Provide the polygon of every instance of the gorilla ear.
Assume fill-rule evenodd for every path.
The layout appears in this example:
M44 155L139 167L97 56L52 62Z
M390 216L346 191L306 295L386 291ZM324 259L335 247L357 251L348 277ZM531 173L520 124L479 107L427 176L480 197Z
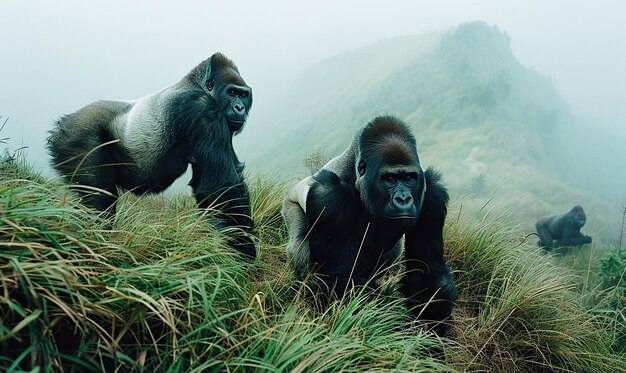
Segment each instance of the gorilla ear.
M213 88L213 81L211 78L211 72L212 56L200 63L195 69L195 75L196 83L208 90L210 92Z
M366 164L364 160L360 160L358 164L357 169L359 176L361 177L365 174L366 168Z

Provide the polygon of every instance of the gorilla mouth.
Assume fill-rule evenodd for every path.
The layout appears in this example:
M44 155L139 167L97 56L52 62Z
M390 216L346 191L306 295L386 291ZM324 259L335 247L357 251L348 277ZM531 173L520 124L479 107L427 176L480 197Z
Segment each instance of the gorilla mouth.
M245 120L239 120L227 119L228 125L231 130L238 130L242 128L245 122Z
M400 215L394 215L387 217L391 220L411 219L413 219L417 216L415 215L404 214Z

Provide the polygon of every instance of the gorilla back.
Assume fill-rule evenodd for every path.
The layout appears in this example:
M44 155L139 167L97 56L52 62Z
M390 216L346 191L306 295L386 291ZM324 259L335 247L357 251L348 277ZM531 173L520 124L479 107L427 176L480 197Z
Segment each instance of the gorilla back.
M355 286L373 287L376 281L404 254L406 269L402 279L401 290L413 315L433 323L435 332L442 336L447 329L445 321L450 315L457 291L449 269L444 261L442 232L447 209L448 195L440 180L440 175L432 170L423 171L420 165L414 137L404 123L393 117L377 117L355 135L351 145L345 152L331 160L316 174L298 183L289 193L284 202L282 212L289 229L287 252L296 276L304 281L310 271L314 290L323 295L341 296Z
M84 186L76 189L83 195L83 203L98 210L114 215L118 186L138 194L161 192L171 185L191 164L193 173L190 185L201 208L213 206L222 211L216 223L220 226L239 226L246 234L233 238L233 247L247 255L255 256L255 247L247 235L253 226L250 214L248 193L243 178L243 164L239 162L232 145L232 137L242 130L252 104L252 91L242 78L233 62L219 52L199 64L178 82L157 92L132 101L98 101L58 120L48 139L48 148L53 160L53 165L70 184Z

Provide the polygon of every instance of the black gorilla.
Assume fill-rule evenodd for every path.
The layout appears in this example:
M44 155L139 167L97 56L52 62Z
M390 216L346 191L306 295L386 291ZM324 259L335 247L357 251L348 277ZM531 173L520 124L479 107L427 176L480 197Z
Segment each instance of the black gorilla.
M243 177L243 164L239 162L232 145L232 137L242 130L252 104L252 91L242 78L233 62L219 52L199 64L177 83L154 93L133 101L98 101L59 119L48 140L48 149L52 156L54 166L70 183L80 185L84 203L96 209L114 214L118 186L138 194L162 192L192 165L193 174L190 185L201 208L214 207L222 212L214 223L219 226L236 226L249 233L253 226L250 213L248 192ZM253 258L256 254L255 247L246 233L233 239L233 247Z
M543 217L538 220L536 224L536 229L540 238L539 245L549 249L571 245L580 245L592 242L592 237L581 234L580 230L586 222L586 216L582 206L575 206L569 211L564 213Z
M444 335L448 327L444 322L449 316L457 296L457 290L448 267L444 262L442 231L447 211L448 193L441 183L439 174L429 169L424 172L420 166L414 137L404 123L394 117L377 117L356 134L351 145L344 153L328 162L319 172L297 184L287 196L282 211L289 228L290 239L286 249L296 276L302 281L309 272L313 273L313 287L323 294L341 296L354 286L374 287L375 283L404 252L406 271L402 279L401 290L406 297L408 306L416 317L433 322L436 334Z

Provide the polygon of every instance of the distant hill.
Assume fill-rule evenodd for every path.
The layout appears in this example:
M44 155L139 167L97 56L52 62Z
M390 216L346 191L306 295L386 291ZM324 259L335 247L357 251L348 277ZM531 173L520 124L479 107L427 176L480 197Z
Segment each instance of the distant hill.
M433 165L442 170L455 202L476 210L495 195L488 207L514 208L513 218L519 219L524 230L530 230L535 219L544 214L568 209L575 204L582 204L588 212L590 229L612 236L617 233L618 206L590 193L594 186L587 181L611 184L619 181L602 181L607 169L582 170L576 165L593 162L585 158L590 154L574 144L586 134L582 126L559 95L550 78L520 64L511 51L510 38L495 26L480 21L461 25L447 32L392 38L322 61L303 72L282 100L271 118L257 118L262 124L245 131L268 131L280 134L275 140L242 147L256 162L248 162L252 167L289 175L306 175L302 161L312 153L320 151L331 157L340 153L349 143L355 131L376 116L390 114L405 120L414 129L423 165ZM589 141L620 149L620 141L604 136ZM614 157L603 157L604 166L614 169L624 162ZM579 139L570 141L562 136ZM609 215L605 211L617 211Z

